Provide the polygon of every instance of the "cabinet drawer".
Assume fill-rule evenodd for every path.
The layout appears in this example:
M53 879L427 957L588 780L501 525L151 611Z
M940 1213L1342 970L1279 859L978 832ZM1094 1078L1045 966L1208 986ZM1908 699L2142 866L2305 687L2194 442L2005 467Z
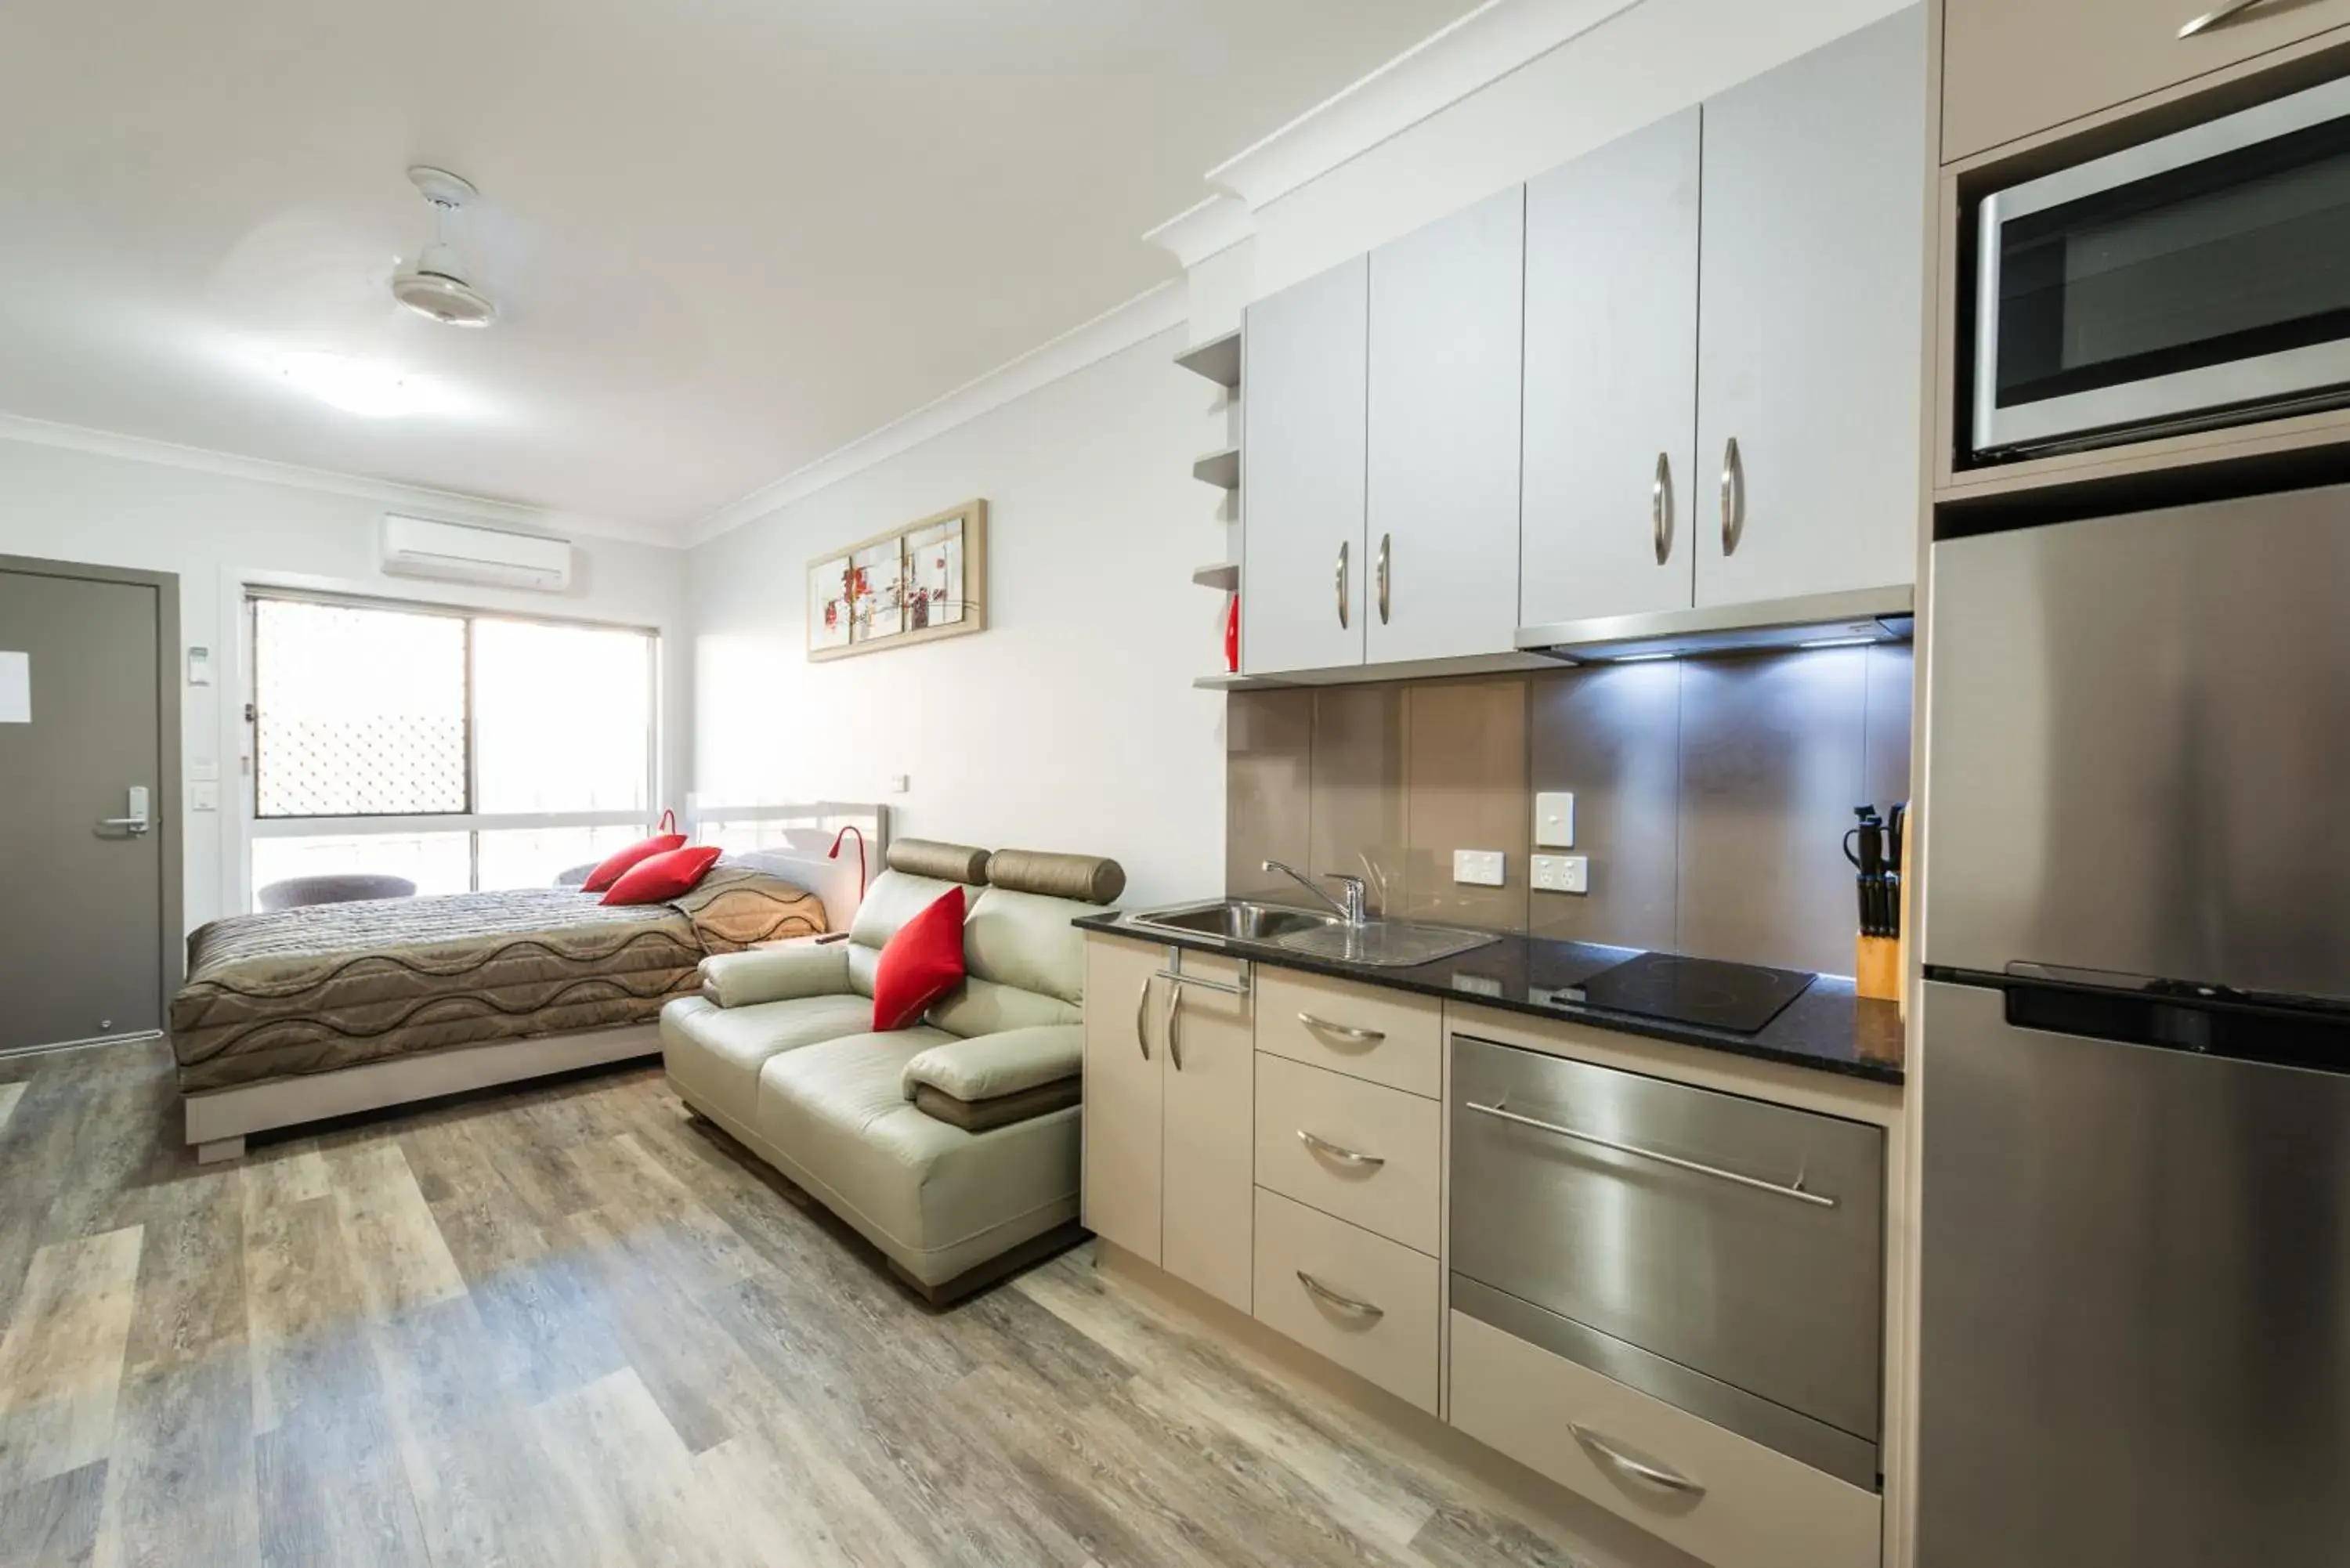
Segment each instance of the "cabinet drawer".
M1256 1045L1258 1050L1434 1099L1440 1095L1441 1004L1435 1000L1262 966L1256 979Z
M1254 1168L1257 1184L1432 1256L1438 1251L1441 1110L1438 1102L1262 1053L1257 1056Z
M1254 1315L1258 1320L1316 1353L1433 1414L1438 1408L1440 1275L1436 1260L1260 1188L1256 1196Z
M1877 1494L1842 1481L1462 1314L1451 1314L1451 1425L1718 1568L1875 1568L1880 1555L1881 1501Z
M1947 163L2293 44L2350 21L2350 0L2256 3L2184 39L2178 36L2181 26L2217 8L2220 0L1949 0L1944 16L1944 90L1941 161Z

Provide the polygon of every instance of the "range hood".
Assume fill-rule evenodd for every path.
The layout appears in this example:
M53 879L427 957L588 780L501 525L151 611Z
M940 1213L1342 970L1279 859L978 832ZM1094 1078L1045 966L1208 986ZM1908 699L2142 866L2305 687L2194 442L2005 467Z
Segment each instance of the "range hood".
M1697 655L1908 640L1914 627L1914 589L1908 586L1804 596L1731 606L1698 607L1522 627L1514 637L1516 648L1573 663L1617 662Z

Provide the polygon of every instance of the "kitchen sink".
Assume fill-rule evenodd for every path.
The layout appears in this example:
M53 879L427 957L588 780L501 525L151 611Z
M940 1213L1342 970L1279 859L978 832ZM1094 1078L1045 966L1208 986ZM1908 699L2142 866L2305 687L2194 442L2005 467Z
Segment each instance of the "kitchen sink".
M1244 900L1225 900L1133 915L1133 924L1374 967L1405 967L1430 962L1496 941L1491 934L1398 921L1375 920L1357 929L1333 915Z
M1272 944L1284 938L1326 928L1341 928L1343 923L1331 915L1243 900L1229 900L1135 915L1134 923L1232 940Z

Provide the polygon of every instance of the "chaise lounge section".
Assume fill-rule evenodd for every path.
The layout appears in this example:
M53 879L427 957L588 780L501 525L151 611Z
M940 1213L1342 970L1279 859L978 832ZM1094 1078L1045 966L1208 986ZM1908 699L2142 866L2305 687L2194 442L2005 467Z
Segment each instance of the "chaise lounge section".
M1071 920L1116 898L1125 880L1115 861L899 839L859 909L847 940L722 955L703 961L702 994L669 1002L660 1024L667 1075L683 1101L829 1208L879 1249L896 1272L936 1303L951 1300L1078 1241L1084 945ZM899 929L960 882L971 899L962 934L966 981L939 1000L915 1027L875 1033L873 984L881 950Z

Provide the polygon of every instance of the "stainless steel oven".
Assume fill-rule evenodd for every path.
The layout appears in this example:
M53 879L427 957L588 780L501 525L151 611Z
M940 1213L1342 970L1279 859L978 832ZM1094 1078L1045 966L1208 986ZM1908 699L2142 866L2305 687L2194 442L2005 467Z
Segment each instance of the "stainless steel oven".
M2350 78L2340 79L1990 194L1980 205L1970 447L1978 462L2075 450L2350 404Z

